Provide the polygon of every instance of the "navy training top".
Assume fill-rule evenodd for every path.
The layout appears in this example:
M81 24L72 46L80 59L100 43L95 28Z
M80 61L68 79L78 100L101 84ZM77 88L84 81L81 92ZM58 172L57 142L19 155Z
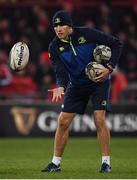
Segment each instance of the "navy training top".
M56 81L58 86L66 88L69 81L74 86L80 87L81 86L86 86L96 82L91 81L85 73L85 69L88 63L94 61L93 55L93 51L96 46L99 45L105 45L110 47L112 52L112 55L110 61L109 59L109 64L115 67L121 53L123 45L120 41L120 40L113 36L109 35L106 34L96 29L89 28L85 27L74 27L73 29L73 33L69 36L69 40L63 40L56 37L53 39L49 46L49 50L50 58L54 67L54 68L56 75Z

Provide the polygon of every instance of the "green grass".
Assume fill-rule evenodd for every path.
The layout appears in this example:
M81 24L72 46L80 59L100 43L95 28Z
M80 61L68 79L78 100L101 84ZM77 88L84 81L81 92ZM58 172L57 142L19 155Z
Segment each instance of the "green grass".
M133 179L137 178L137 138L112 138L111 143L111 156L112 172L107 174L102 174L98 173L101 161L101 158L98 145L97 140L93 138L70 138L66 149L63 157L62 166L62 172L53 174L41 173L41 169L45 167L50 161L52 157L53 149L53 139L45 138L13 139L4 139L0 139L0 179L4 179L8 178L13 179L18 179L22 178L27 179L33 178L38 179L65 179L69 178L80 179L93 179L97 178L108 179L114 178L115 179L125 179L123 178L129 179Z

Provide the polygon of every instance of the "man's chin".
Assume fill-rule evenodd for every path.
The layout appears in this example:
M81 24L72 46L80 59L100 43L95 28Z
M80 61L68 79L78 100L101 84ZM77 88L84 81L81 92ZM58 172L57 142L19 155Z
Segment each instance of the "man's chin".
M59 39L64 39L64 36L58 36Z

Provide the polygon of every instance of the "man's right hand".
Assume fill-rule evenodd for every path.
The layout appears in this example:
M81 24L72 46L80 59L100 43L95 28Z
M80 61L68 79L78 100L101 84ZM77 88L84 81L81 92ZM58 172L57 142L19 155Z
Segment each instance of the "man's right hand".
M56 101L54 102L56 102L62 99L62 95L66 94L64 92L64 88L63 87L59 87L59 88L50 89L47 91L52 92L53 92L52 102Z

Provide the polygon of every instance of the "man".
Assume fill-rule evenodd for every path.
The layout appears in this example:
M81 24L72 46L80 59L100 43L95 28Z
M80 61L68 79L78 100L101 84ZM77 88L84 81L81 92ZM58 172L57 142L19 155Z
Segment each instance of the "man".
M109 151L110 137L110 133L106 125L105 119L106 111L109 110L109 101L110 79L110 75L114 68L119 58L121 52L122 46L121 42L116 38L112 36L107 35L97 30L84 27L73 27L71 18L69 14L65 11L59 11L54 14L53 20L53 24L56 36L53 40L49 46L49 51L51 60L55 70L57 83L58 87L51 90L53 93L53 97L52 101L56 102L60 100L65 93L64 102L62 106L62 110L58 118L58 124L55 136L54 149L54 155L51 163L47 167L42 170L42 172L56 172L61 171L61 165L60 167L61 160L68 137L69 132L68 131L69 126L73 119L76 114L83 114L89 99L92 101L93 107L93 113L95 124L97 128L97 133L101 151L102 155L102 163L101 167L100 172L109 172L111 171ZM98 75L95 79L96 82L91 81L85 73L85 69L88 63L93 62L93 51L97 44L101 44L106 45L110 47L112 51L112 56L108 64L106 64L104 69L100 71Z

